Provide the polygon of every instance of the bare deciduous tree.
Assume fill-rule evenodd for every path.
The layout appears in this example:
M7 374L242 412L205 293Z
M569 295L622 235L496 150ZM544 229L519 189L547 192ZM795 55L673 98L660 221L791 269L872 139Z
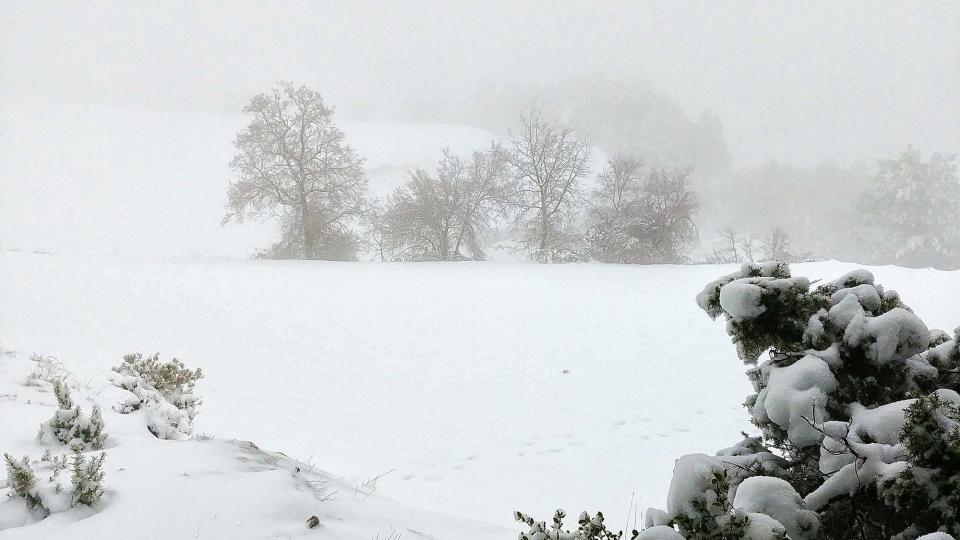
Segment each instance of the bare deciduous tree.
M643 186L643 197L645 202L647 219L646 228L656 260L662 262L681 262L686 248L698 237L694 217L699 207L696 195L689 187L689 177L690 173L689 169L666 170L653 170L648 176Z
M790 239L786 231L779 227L776 227L763 239L762 243L765 254L768 259L789 262L793 257L790 252Z
M698 207L696 196L688 187L689 170L668 171L655 169L642 178L640 161L631 158L615 157L609 161L609 166L599 177L599 187L592 196L593 206L588 214L589 228L586 241L592 257L605 262L633 263L678 262L683 259L684 253L696 236L696 230L693 219Z
M580 185L590 172L591 150L586 140L577 136L570 125L546 119L540 110L532 108L523 118L521 132L512 136L511 164L516 175L516 187L512 203L517 209L518 223L521 227L521 241L531 248L535 259L544 262L557 259L564 248L563 231L570 220L580 196Z
M377 257L380 262L385 262L388 260L389 244L389 231L384 208L384 204L380 199L376 198L368 201L361 215L361 223L364 227L364 244L375 252Z
M724 232L724 239L729 245L729 257L731 262L736 263L740 263L740 257L738 247L741 244L742 238L733 228L727 228Z
M608 160L608 167L598 175L598 189L594 190L591 213L618 214L624 213L640 199L640 193L643 181L642 174L642 160L623 156L616 156Z
M756 241L752 235L742 236L739 244L745 255L745 259L750 262L755 262L754 253L755 245Z
M282 83L270 93L255 96L243 111L253 117L249 125L238 134L234 143L239 152L229 164L238 176L229 186L226 222L251 217L277 216L281 218L283 237L272 249L273 256L312 259L333 258L337 259L352 258L357 241L347 221L360 213L366 184L361 159L344 141L344 133L333 124L333 109L325 105L319 93L305 87L296 87L289 83Z
M385 245L399 260L455 260L468 259L481 260L485 258L481 242L482 234L490 229L493 216L504 207L507 157L500 146L492 144L488 150L474 153L469 163L445 149L435 175L423 170L414 170L409 181L394 192L387 205L381 223Z
M642 191L643 180L640 160L628 157L616 156L608 160L608 167L598 175L598 188L593 191L588 212L588 231L585 241L592 257L604 262L630 263L644 261L647 250L640 238L630 236L632 232L640 232L632 225L639 222L643 212Z

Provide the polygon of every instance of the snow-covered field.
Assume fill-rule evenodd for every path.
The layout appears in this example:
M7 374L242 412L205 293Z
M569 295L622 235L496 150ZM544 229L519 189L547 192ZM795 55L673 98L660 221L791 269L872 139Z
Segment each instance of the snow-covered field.
M412 529L434 538L510 538L515 508L545 519L554 508L603 510L617 529L631 510L663 505L674 459L682 454L728 447L749 424L740 403L750 388L720 323L711 321L695 306L694 297L706 282L733 269L728 266L622 266L591 264L552 266L489 263L389 264L216 260L143 262L0 251L0 345L11 353L0 357L0 451L41 453L33 438L38 423L52 415L52 397L20 384L30 369L29 352L55 355L108 408L116 390L107 383L108 370L128 351L159 352L205 370L196 432L216 437L213 441L160 442L111 410L104 414L115 447L107 449L107 498L95 518L78 511L31 527L39 539L45 527L70 523L64 531L77 538L98 528L157 523L155 512L181 512L173 536L193 530L203 537L234 537L237 524L252 537L301 535L303 520L315 513L327 524L328 538L372 538L396 530L417 539ZM930 326L950 329L959 324L960 273L881 267L871 269L880 283L897 290ZM232 439L314 463L339 490L335 502L320 503L290 474L290 463ZM835 278L853 265L829 262L794 265L794 275ZM382 473L375 494L365 498L349 488Z

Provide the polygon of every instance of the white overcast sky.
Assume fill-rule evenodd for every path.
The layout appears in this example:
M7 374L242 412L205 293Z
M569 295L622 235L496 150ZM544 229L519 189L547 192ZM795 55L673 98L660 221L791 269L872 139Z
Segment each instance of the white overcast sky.
M462 95L490 82L549 84L569 78L599 74L651 80L676 99L695 117L705 109L720 117L735 161L754 162L772 158L803 163L827 159L872 159L912 141L926 151L960 151L960 3L955 0L915 2L733 2L554 1L340 2L61 2L0 0L0 97L11 103L25 95L65 101L92 101L130 107L219 111L239 109L250 95L281 79L305 83L318 89L343 111L360 110L373 103L401 103L406 96Z

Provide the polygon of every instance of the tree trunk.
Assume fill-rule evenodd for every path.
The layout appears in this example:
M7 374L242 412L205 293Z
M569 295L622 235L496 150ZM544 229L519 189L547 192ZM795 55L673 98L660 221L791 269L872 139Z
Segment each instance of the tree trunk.
M540 245L539 248L542 257L546 251L548 246L549 228L548 214L545 207L541 209Z
M301 226L303 229L303 251L301 259L312 259L316 257L315 248L315 240L310 221L310 215L309 208L303 188L300 186L299 191L299 195L301 211Z
M305 213L302 220L302 225L304 229L303 236L303 259L313 259L316 255L314 251L315 240L308 224L308 217Z

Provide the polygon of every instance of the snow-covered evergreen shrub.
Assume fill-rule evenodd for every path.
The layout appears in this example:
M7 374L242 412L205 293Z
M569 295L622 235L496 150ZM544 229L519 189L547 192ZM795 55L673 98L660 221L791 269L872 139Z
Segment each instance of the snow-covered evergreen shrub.
M941 529L956 534L960 531L960 406L960 399L943 389L927 396L920 397L904 410L906 420L900 434L900 441L910 454L909 465L883 478L879 491L887 507L893 508L897 513L908 517L909 525L898 538L909 538L917 533Z
M195 383L204 376L201 369L190 370L179 360L160 361L159 353L146 357L139 353L124 355L121 364L112 368L116 374L112 380L115 385L132 393L131 398L117 405L118 412L125 414L144 409L147 413L147 428L157 437L163 439L181 439L188 438L192 431L192 422L202 401L194 393Z
M103 463L106 454L102 451L98 456L93 456L88 459L84 456L79 446L75 446L71 464L71 483L73 488L71 502L71 506L81 505L92 506L99 501L104 492L103 485L104 476Z
M951 338L942 331L932 331L892 292L875 283L870 272L859 270L813 288L806 278L792 277L786 264L745 264L739 271L709 284L697 297L698 305L713 318L723 316L741 359L752 367L747 372L755 391L745 402L752 421L761 431L761 437L747 439L715 456L683 456L674 470L666 512L652 512L659 517L648 525L674 525L685 538L898 539L911 540L932 532L960 535L960 393L960 333ZM708 516L722 526L728 515L746 515L744 527L729 534L718 530ZM744 466L742 461L752 459L764 466ZM769 358L758 363L761 354L769 350Z
M50 464L51 470L51 475L47 481L53 482L58 477L60 472L68 467L67 457L66 455L58 456L53 455L51 449L47 448L39 461Z
M58 403L58 409L54 414L53 418L42 424L40 430L40 440L51 438L71 447L78 444L87 449L101 449L107 436L101 412L99 406L94 404L89 416L83 413L78 405L74 404L67 385L60 381L53 381L53 391Z
M48 511L43 502L37 487L37 478L33 470L30 466L28 456L24 456L22 460L18 460L5 452L4 457L6 466L7 476L7 481L11 488L12 496L20 497L24 499L28 508L39 510L47 514Z
M730 480L728 470L718 459L719 471L712 467L707 456L689 455L682 458L686 463L678 462L677 466L692 465L698 468L705 464L709 467L698 474L700 483L705 479L709 480L709 487L702 486L695 492L687 494L688 498L681 500L683 508L669 523L678 527L680 531L698 538L727 539L742 538L747 528L752 525L746 513L733 507L729 495ZM677 493L670 492L670 500L676 499Z
M105 458L104 452L88 458L83 455L84 445L77 444L72 447L73 455L68 466L68 456L54 456L49 450L45 452L39 462L33 462L37 469L32 468L28 455L18 460L8 454L4 455L7 471L8 483L11 488L11 496L24 498L28 508L39 513L41 518L80 505L92 506L99 501L104 492L104 479L103 462ZM71 470L71 491L65 491L59 477L59 473L67 468Z
M604 523L604 517L601 511L592 517L586 512L581 513L578 520L578 527L573 531L564 529L563 520L566 516L565 510L557 509L552 520L552 524L548 525L543 521L536 521L529 516L518 511L513 513L515 520L523 523L530 528L527 532L520 533L518 540L620 540L624 538L622 531L615 533L609 531ZM629 539L636 539L639 533L638 531L633 531Z
M59 409L66 410L72 409L74 406L68 387L63 381L53 381L53 392L58 404Z
M167 361L160 361L158 352L145 358L141 353L132 353L124 356L120 365L113 367L113 371L121 375L139 377L148 385L159 392L170 402L178 405L192 402L196 400L192 395L195 385L203 376L201 369L190 370L177 357Z

